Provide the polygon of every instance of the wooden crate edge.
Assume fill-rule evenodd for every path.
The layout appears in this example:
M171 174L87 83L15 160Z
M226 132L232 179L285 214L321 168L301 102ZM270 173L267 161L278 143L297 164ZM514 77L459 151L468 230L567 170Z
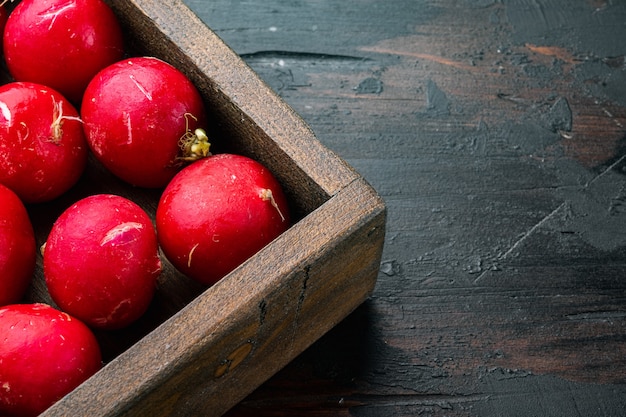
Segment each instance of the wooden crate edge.
M208 290L196 300L49 409L42 416L48 417L72 415L109 416L138 416L175 415L180 401L196 401L199 407L211 407L207 415L219 415L226 411L320 337L364 301L374 289L384 238L386 210L383 202L362 179L352 183L307 218L303 219L300 229L286 232L285 241L280 245L280 238L228 277L223 282ZM367 239L363 244L372 248L370 266L375 264L375 270L370 271L366 282L359 283L359 296L341 307L329 309L332 314L308 329L310 333L304 338L293 338L290 349L263 372L245 372L247 364L238 369L239 374L233 372L225 377L218 374L217 368L246 340L252 340L261 323L261 299L287 299L291 309L302 309L301 292L304 284L302 280L310 280L310 269L321 258L330 259L332 247L359 232ZM308 233L315 224L338 225L337 211L346 206L358 206L358 210L345 213L340 229L324 228L318 239L324 243L314 245L310 251L276 268L276 275L268 279L262 287L243 297L243 305L238 305L235 290L241 291L242 283L250 282L251 271L268 268L267 259L274 259L298 240L292 233ZM218 405L199 401L197 389L205 394L211 390L200 384L208 374L221 379L212 387ZM248 378L249 383L239 383L237 391L221 392L229 378ZM210 312L214 308L224 308L217 318L202 320L202 312ZM272 340L280 340L281 327L272 328L270 323L266 321ZM342 277L346 285L354 285L350 278ZM184 337L186 330L190 332L182 342L177 338ZM256 353L269 350L256 348ZM192 397L185 393L194 390ZM217 299L216 306L210 306Z

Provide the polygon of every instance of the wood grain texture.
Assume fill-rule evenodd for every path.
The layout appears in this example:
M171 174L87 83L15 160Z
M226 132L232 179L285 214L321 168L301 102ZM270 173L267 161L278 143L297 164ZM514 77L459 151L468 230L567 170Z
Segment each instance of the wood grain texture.
M370 301L230 412L228 416L474 416L579 415L620 416L626 408L626 315L624 179L624 144L626 116L624 65L624 5L605 1L368 1L211 1L186 0L190 7L307 121L322 142L356 167L384 198L388 208L387 235L377 287Z

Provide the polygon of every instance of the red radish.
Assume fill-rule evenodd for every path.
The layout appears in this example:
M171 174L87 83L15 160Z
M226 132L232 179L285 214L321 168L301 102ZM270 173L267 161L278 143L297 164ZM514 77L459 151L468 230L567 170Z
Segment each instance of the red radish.
M204 131L198 131L202 137L198 138L192 133L204 123L204 105L198 91L187 77L171 65L155 58L140 57L123 60L104 69L89 84L85 93L81 109L87 140L97 159L119 178L133 185L150 188L164 187L180 168L183 159L195 159L193 155L183 155L180 148L180 141L206 140L195 146L201 157L209 153Z
M2 340L0 347L0 415L21 416L26 417L38 415L99 370L102 366L101 353L98 343L93 333L84 323L48 305L40 304L14 304L0 308L0 333Z
M153 297L157 279L161 271L157 240L153 223L144 210L135 203L121 196L98 193L80 200L63 212L55 222L43 249L43 263L45 280L51 297L60 308L95 328L114 329L125 327L139 318L147 309Z
M8 69L16 81L30 81L50 86L60 92L74 103L79 103L85 88L89 82L98 71L122 58L124 50L122 32L116 17L108 6L102 0L22 0L9 15L4 34L4 52Z
M7 187L0 185L0 306L19 302L26 291L33 275L36 257L36 243L33 228L28 214L23 204L16 194Z
M289 226L289 212L287 202L279 184L267 168L250 158L231 154L219 154L192 163L176 175L165 189L159 202L156 215L157 235L164 254L178 270L200 282L212 285L284 231Z
M13 190L26 203L37 203L51 200L61 195L77 182L86 165L88 149L77 110L58 92L48 87L38 84L26 82L13 82L0 87L0 182Z

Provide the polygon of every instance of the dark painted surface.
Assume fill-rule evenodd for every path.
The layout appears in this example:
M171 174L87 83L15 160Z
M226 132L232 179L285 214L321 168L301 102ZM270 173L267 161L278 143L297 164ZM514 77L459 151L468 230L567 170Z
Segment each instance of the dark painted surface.
M283 0L214 1L186 0L188 4L310 124L322 142L350 162L383 195L389 209L386 245L377 287L372 299L230 412L233 416L626 416L626 59L626 5L604 0L398 0L383 2L375 0L317 1Z

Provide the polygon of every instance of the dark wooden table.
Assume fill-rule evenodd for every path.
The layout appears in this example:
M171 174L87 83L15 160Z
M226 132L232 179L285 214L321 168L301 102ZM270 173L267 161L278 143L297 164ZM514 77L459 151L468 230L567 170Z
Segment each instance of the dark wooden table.
M387 238L377 287L371 299L284 369L235 407L228 416L626 416L626 2L612 0L340 0L186 0L187 4L267 81L310 125L322 142L348 161L378 190L388 205Z

